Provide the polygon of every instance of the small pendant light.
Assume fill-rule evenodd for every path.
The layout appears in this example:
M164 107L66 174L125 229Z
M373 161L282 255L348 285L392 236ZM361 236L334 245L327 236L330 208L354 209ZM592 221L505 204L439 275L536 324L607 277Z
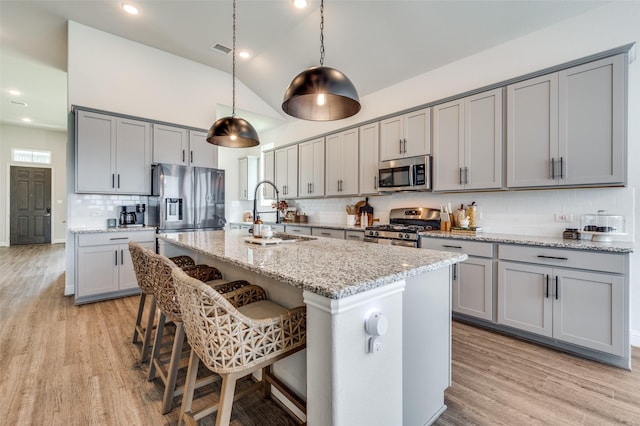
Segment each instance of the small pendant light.
M307 69L296 76L286 90L282 107L283 111L291 116L307 120L318 121L327 121L343 119L354 115L361 110L358 94L352 82L341 72L335 69L323 66L324 62L324 11L323 0L321 0L320 10L321 14L320 36L321 46L320 66Z
M224 147L239 148L245 148L259 145L259 140L257 132L249 122L241 118L235 117L235 92L236 54L236 0L233 0L233 40L232 53L233 57L232 78L232 115L218 119L209 130L207 137L207 141L212 144Z

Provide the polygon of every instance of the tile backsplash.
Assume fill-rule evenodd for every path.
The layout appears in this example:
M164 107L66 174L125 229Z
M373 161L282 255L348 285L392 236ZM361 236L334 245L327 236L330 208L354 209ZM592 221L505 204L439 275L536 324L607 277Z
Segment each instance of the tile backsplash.
M439 208L440 204L450 203L454 209L475 201L478 206L479 222L485 232L523 235L560 236L565 228L580 228L580 219L583 214L594 214L603 209L608 214L622 215L625 219L625 235L619 235L615 238L622 241L633 241L633 234L636 226L634 209L635 189L627 187L612 188L556 189L515 191L462 193L410 192L368 197L374 209L374 217L379 218L381 223L388 223L390 209L400 207L426 207ZM346 223L345 205L362 201L364 197L287 200L292 205L308 215L310 223L341 224ZM244 211L252 209L252 202L228 202L227 207L227 220L232 221L240 221ZM556 222L556 215L563 215L571 218L570 222ZM269 209L261 206L260 210Z
M68 201L70 208L68 210L68 228L87 227L106 227L108 219L114 218L118 220L119 216L120 206L142 203L148 204L148 196L124 195L81 194L68 194ZM145 212L145 223L148 223L146 216Z

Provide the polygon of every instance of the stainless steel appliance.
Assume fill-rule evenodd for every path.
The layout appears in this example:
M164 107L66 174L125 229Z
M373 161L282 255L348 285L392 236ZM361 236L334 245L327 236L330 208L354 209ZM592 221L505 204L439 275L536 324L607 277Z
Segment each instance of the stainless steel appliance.
M431 156L421 156L380 162L378 169L378 176L379 190L383 192L388 191L426 191L431 190Z
M424 207L413 207L411 208L395 208L390 211L389 221L389 225L378 225L370 226L365 229L365 234L364 241L376 243L407 246L412 247L418 247L419 243L419 233L428 230L440 230L440 210Z
M159 232L183 231L209 229L223 229L226 223L225 216L225 170L196 167L189 167L165 164L159 164L152 167L152 194L149 198L149 225L158 227Z
M137 205L122 206L120 211L119 218L119 226L121 227L144 226L144 214L146 210L146 204L135 204Z

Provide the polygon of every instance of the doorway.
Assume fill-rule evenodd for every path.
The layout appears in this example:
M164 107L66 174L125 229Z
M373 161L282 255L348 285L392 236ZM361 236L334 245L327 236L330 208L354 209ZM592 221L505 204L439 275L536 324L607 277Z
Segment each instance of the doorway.
M51 244L51 169L30 167L10 166L10 245L37 244Z

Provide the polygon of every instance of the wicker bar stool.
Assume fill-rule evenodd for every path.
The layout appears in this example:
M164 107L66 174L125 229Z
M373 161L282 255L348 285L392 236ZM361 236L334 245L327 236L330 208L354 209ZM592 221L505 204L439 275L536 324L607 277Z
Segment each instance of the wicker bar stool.
M153 252L134 241L130 241L128 245L132 260L137 282L141 290L140 298L132 342L136 344L142 335L142 342L140 348L140 362L143 363L148 361L152 346L151 344L152 332L155 327L156 301L153 291L153 287L150 281L148 262L149 256L145 256L145 251ZM194 260L190 257L185 255L170 258L170 260L182 269L189 270L189 274L199 279L205 278L217 280L211 284L219 284L228 282L213 274L217 269L204 265L196 265ZM147 313L146 326L143 326L143 320L147 297L149 300L149 309Z
M157 374L165 385L161 412L165 414L171 411L173 398L183 393L184 386L176 386L176 382L181 358L188 357L190 350L183 352L185 337L180 306L177 300L171 274L172 270L181 270L169 259L164 256L149 252L149 270L153 291L160 313L149 367L148 380L154 380ZM247 281L235 281L229 282L221 279L221 273L214 267L196 268L187 269L184 273L196 276L195 280L217 292L226 293L243 287L250 286ZM175 323L175 332L173 336L172 348L168 359L161 354L162 342L164 335L164 330L167 319ZM196 388L216 381L220 378L213 375L197 380ZM206 284L202 282L198 278L208 281Z
M229 425L233 401L257 389L262 389L266 397L270 392L272 384L299 409L306 414L306 403L271 373L271 365L278 360L288 356L306 347L306 306L288 309L267 300L263 288L252 286L238 289L225 297L192 277L175 268L172 272L179 302L182 309L182 317L187 338L192 347L179 420L179 426L185 422L196 425L198 420L217 411L216 426ZM222 376L222 382L219 400L215 404L196 413L191 411L198 369L201 360L208 369ZM262 380L234 396L236 381L258 370L262 370ZM242 299L254 301L241 305L236 302Z

